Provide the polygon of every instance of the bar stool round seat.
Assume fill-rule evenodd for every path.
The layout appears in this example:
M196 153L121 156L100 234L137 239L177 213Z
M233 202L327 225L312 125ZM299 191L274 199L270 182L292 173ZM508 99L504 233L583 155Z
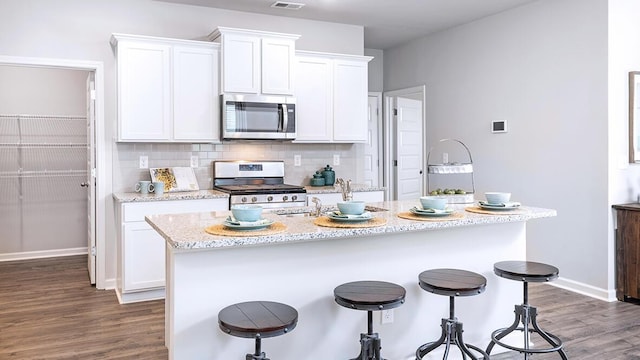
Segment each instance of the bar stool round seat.
M357 281L347 283L340 285L334 289L334 295L336 303L347 308L367 311L368 324L367 329L367 333L362 333L360 337L361 349L360 354L352 360L384 360L381 356L381 340L377 333L373 333L373 311L377 311L390 309L398 307L405 302L406 291L402 286L388 282L378 281Z
M226 307L219 312L218 317L219 326L222 331L230 335L238 337L255 339L255 353L246 355L246 360L269 360L261 349L261 339L282 335L291 331L296 327L298 319L298 314L297 310L288 305L276 302L266 301L252 301L248 302L238 303Z
M515 319L511 326L496 330L492 333L490 342L486 350L488 355L496 344L507 349L520 352L524 354L524 359L529 359L530 355L536 354L557 352L563 360L568 360L567 356L563 348L563 341L558 337L541 329L537 322L537 308L528 304L528 282L546 282L554 280L559 277L559 269L551 265L537 262L525 261L502 261L494 264L494 272L497 276L512 280L523 282L523 305L515 305ZM523 346L521 347L511 345L502 342L501 339L515 331L519 331L523 333ZM549 347L530 347L531 342L530 338L532 334L537 334L545 341L549 344Z
M457 346L461 352L463 359L468 356L472 359L477 360L481 359L490 360L486 352L478 347L465 343L463 339L463 324L455 316L455 297L462 296L473 296L483 293L486 287L486 278L480 274L464 270L444 268L446 269L433 269L424 271L418 275L419 282L419 286L424 290L434 294L448 296L449 298L449 318L443 318L441 324L442 333L438 340L424 344L416 350L416 359L420 360L428 353L443 345L445 346L444 359L448 358L451 345Z

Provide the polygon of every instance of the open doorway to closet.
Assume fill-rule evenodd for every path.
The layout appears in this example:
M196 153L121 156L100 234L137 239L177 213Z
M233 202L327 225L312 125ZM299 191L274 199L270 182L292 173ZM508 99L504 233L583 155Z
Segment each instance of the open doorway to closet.
M4 228L0 240L0 260L14 260L47 257L86 254L89 281L96 284L96 185L96 126L95 85L96 71L102 69L102 64L81 62L63 61L0 57L0 166L0 227Z

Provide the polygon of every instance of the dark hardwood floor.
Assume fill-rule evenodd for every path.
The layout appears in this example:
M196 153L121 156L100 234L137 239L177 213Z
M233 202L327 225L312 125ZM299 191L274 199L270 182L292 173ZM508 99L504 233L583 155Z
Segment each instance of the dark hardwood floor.
M114 291L97 290L89 284L85 255L49 259L6 262L0 262L0 359L87 359L167 359L167 351L164 345L164 301L157 301L124 305L119 305Z
M97 290L89 285L84 255L58 258L9 262L0 262L0 359L92 359L167 359L167 351L164 345L164 301L156 301L124 305L119 305L114 292ZM543 284L530 284L530 302L539 308L539 322L542 328L563 338L569 359L582 360L640 360L640 305L618 302L608 303ZM522 355L516 353L495 355L492 360L510 360L523 359ZM533 360L561 359L556 353L532 356Z

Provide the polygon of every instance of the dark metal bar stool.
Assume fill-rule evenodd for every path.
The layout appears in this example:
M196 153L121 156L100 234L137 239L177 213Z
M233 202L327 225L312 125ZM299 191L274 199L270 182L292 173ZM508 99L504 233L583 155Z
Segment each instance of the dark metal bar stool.
M490 353L495 344L508 349L524 353L524 360L529 359L531 354L558 352L562 359L567 360L567 356L563 349L563 343L558 337L542 330L537 323L537 309L528 303L528 282L547 282L556 279L559 275L559 269L553 266L541 263L525 261L506 261L494 263L494 271L496 275L504 278L523 282L523 305L515 305L515 319L511 326L494 331L491 336L492 339L485 352ZM504 337L516 330L523 332L524 340L523 347L512 346L499 341ZM550 347L544 348L532 348L530 345L530 337L532 333L536 333L550 345ZM522 327L518 327L521 322Z
M454 299L458 296L473 296L484 292L486 285L486 278L479 274L469 271L454 269L431 269L423 272L419 274L419 284L422 289L435 294L449 296L449 318L443 318L441 324L442 331L441 336L438 340L423 345L418 348L416 352L416 359L420 360L428 353L444 344L445 348L443 359L448 357L451 344L455 345L460 349L463 359L468 355L471 359L476 360L482 359L489 360L488 354L484 351L476 346L464 343L463 338L463 325L455 316L455 304ZM479 357L470 350L476 351L480 356Z
M221 310L218 315L219 325L220 329L226 333L234 336L246 338L255 338L255 350L254 354L246 354L246 360L269 360L261 349L261 339L278 336L290 332L296 327L298 318L298 312L292 307L281 303L265 301L250 301L231 305Z
M398 307L404 303L406 292L403 287L392 283L377 281L359 281L342 284L334 289L335 302L340 305L352 309L368 311L368 322L367 333L362 333L360 337L361 349L360 354L355 358L350 360L385 360L380 356L381 346L381 340L377 333L373 333L373 319L372 312L377 311L390 309Z

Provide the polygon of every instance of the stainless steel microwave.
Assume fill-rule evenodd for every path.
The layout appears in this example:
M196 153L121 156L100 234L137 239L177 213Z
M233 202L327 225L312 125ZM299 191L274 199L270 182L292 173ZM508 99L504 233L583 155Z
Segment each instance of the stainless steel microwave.
M230 94L221 94L222 135L223 139L272 139L293 140L296 136L296 118L295 97Z

